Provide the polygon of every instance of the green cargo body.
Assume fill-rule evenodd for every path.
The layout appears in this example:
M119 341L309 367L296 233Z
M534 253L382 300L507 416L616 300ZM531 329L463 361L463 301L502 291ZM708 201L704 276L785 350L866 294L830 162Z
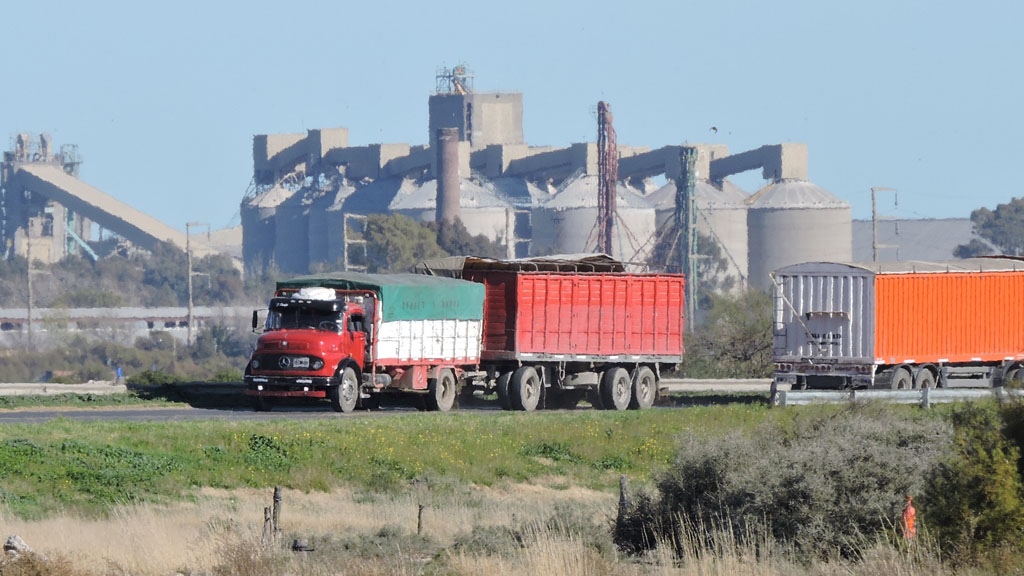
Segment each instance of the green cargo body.
M322 287L344 290L368 290L380 295L383 322L414 320L482 320L485 288L482 284L455 279L414 274L371 274L350 272L302 276L277 282L277 290L310 287Z

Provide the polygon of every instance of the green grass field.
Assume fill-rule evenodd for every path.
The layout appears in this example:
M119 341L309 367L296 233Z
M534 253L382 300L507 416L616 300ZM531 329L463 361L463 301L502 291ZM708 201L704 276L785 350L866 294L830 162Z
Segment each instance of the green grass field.
M284 487L305 491L328 491L344 485L372 492L397 491L413 482L491 485L502 482L544 482L557 487L579 486L612 490L621 473L643 481L672 460L677 435L687 430L717 433L747 428L764 419L770 411L762 405L735 405L626 412L580 411L544 413L412 413L399 416L363 417L300 421L238 422L213 421L156 423L78 422L61 419L42 424L0 426L0 496L8 510L20 517L41 517L60 509L102 515L116 504L154 502L186 498L194 488Z

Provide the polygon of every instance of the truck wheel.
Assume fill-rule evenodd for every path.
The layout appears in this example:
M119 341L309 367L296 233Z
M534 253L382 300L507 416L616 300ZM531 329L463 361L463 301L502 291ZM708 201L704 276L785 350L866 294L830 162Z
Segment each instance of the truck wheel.
M1003 379L1003 386L1010 388L1021 388L1024 384L1024 368L1017 366L1015 366L1008 370Z
M499 404L503 410L512 410L511 401L509 393L509 382L512 376L513 372L504 372L496 380L496 388Z
M600 382L600 391L603 405L605 409L624 410L628 408L632 396L631 385L628 372L624 368L618 367L614 367L605 371Z
M658 392L657 385L657 381L654 373L649 367L643 366L637 370L632 382L632 397L629 402L629 409L648 409L653 405Z
M427 405L430 410L445 412L450 411L454 405L457 392L457 384L453 372L449 369L443 369L438 372L437 378L431 380L429 384L429 394L427 397Z
M530 412L536 410L539 403L542 387L539 377L535 369L529 366L524 366L519 368L513 373L508 386L511 409Z
M359 395L359 380L354 369L350 367L345 367L338 376L338 384L329 388L329 395L332 407L335 412L351 413L355 409Z
M898 368L893 374L891 382L891 389L896 390L911 389L913 384L913 380L909 370L902 368Z
M935 388L936 380L934 375L930 369L924 369L918 373L917 377L916 388L922 389L929 388Z

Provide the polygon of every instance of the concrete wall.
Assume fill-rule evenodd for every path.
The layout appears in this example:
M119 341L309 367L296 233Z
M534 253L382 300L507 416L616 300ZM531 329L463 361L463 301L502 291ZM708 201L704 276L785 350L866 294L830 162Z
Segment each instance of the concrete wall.
M272 184L281 174L289 172L298 164L303 162L307 159L306 140L307 134L267 134L253 136L253 165L254 177L257 184Z
M437 128L452 127L459 129L460 140L471 142L472 149L481 149L493 144L520 144L524 142L522 123L523 119L523 101L521 93L475 93L466 95L450 94L437 94L430 96L428 103L429 112L428 129L428 136L431 147L435 145Z

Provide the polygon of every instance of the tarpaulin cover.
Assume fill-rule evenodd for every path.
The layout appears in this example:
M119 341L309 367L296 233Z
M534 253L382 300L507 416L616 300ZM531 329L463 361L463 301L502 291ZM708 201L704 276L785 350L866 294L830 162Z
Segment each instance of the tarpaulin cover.
M482 320L485 288L482 284L450 278L428 276L417 274L371 274L352 272L342 272L302 276L277 282L278 290L317 286L345 290L368 290L378 295L382 304L382 321L387 322L403 320L442 320L447 319Z

